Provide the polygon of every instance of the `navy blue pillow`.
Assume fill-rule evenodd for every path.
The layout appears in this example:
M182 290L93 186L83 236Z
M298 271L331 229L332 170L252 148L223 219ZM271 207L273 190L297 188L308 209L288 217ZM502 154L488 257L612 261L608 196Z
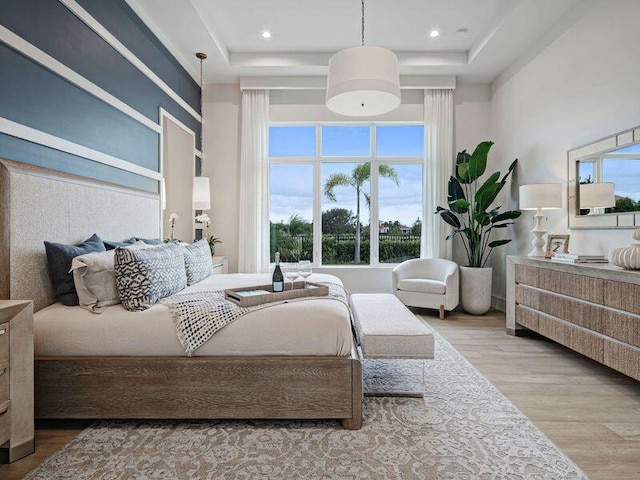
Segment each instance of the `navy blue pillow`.
M107 251L108 250L113 250L117 247L126 247L131 245L135 243L136 241L136 237L132 237L122 242L111 241L107 240L103 240L104 245Z
M79 301L75 287L73 278L73 274L69 272L71 268L72 259L80 255L96 252L102 252L106 250L103 242L98 235L94 234L88 239L77 245L68 245L44 241L47 257L50 277L56 298L65 305L70 306L74 306L79 305Z

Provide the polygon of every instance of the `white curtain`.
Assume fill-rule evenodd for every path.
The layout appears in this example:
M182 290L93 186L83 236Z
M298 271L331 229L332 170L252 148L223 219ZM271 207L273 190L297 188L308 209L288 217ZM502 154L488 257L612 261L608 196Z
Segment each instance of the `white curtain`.
M269 103L269 90L244 90L242 96L240 187L239 223L239 248L238 269L240 273L251 273L268 272L269 266L269 232L268 214L269 176L268 153Z
M423 171L425 193L423 197L425 217L423 224L421 240L421 257L452 259L452 240L446 241L446 236L450 233L450 229L435 212L438 205L446 208L447 202L447 187L449 178L453 174L454 158L454 116L453 89L434 89L424 91L425 150L425 161Z

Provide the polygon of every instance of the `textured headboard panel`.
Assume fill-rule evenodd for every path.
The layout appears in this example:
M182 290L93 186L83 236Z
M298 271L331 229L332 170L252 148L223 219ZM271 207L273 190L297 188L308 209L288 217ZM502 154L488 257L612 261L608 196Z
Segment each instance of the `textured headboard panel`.
M104 239L120 241L131 236L155 238L160 236L160 206L159 195L121 187L84 178L72 176L15 162L0 159L0 299L32 299L36 311L55 302L49 277L43 240L61 243L78 243L95 233Z

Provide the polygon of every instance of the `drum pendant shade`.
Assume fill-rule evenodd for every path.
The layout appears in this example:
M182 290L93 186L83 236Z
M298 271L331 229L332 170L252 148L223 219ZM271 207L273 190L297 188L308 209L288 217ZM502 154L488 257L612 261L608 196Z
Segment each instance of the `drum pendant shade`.
M342 115L362 117L382 114L393 110L399 106L401 101L400 94L398 59L392 51L381 47L369 46L358 46L339 51L330 59L326 98L327 107L334 112Z

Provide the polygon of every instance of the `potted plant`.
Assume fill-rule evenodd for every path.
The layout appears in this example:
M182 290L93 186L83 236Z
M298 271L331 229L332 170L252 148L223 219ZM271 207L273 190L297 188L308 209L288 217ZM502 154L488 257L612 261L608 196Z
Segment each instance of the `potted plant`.
M468 266L460 266L461 288L460 294L462 305L466 312L478 315L484 314L489 310L491 303L492 267L485 267L493 249L511 242L511 239L490 240L494 229L503 229L513 224L513 220L520 216L521 212L516 210L500 212L500 206L492 207L493 203L512 173L517 163L517 159L512 162L504 176L500 178L500 172L493 173L479 186L480 177L485 173L489 151L494 143L487 141L479 144L471 155L463 150L457 154L455 172L448 182L448 209L438 206L436 212L453 230L446 239L453 239L457 234L461 237L468 260Z
M210 217L205 213L195 216L195 222L204 225L203 234L202 238L207 240L212 256L215 256L216 244L222 244L222 239L209 235L209 228L211 221Z

